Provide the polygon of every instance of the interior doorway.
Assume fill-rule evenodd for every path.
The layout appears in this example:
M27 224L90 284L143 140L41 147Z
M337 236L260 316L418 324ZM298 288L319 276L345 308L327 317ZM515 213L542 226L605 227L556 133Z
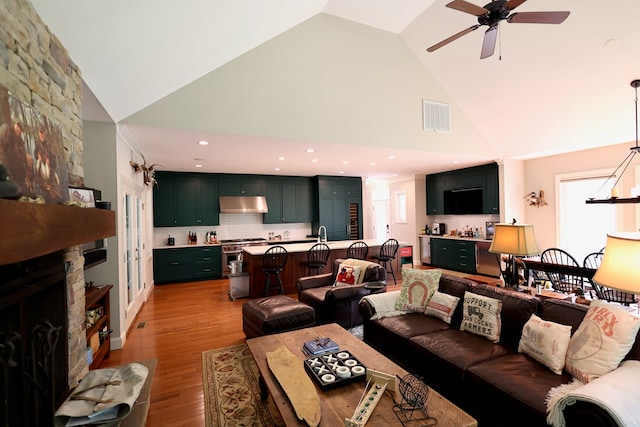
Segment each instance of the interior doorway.
M390 236L390 232L389 221L390 213L389 200L377 200L373 202L373 228L374 236L376 240L381 241L387 240Z

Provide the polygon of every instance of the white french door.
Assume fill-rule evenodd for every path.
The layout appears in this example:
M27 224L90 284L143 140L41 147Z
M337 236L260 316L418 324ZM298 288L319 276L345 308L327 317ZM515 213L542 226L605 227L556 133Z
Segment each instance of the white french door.
M143 214L143 202L140 196L136 193L135 189L124 183L123 187L124 235L124 276L126 287L121 295L122 301L126 302L125 323L123 330L128 330L144 301L144 288L145 284L144 275L144 237Z

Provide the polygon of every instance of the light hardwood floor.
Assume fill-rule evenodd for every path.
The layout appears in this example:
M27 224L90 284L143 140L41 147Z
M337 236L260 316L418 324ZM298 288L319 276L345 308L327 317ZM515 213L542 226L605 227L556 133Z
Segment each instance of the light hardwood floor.
M201 355L203 351L244 343L245 337L242 329L241 306L247 299L230 300L228 296L229 283L227 279L161 285L157 285L139 313L122 350L113 350L109 358L104 361L101 368L134 362L149 358L158 358L158 363L151 388L151 402L147 422L147 427L188 426L204 426L204 420ZM399 289L401 281L397 273L398 285L394 285L390 276L388 290Z

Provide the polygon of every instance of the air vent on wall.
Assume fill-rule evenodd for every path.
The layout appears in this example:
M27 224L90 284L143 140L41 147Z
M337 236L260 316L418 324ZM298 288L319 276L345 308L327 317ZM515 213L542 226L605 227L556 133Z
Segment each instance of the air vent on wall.
M450 107L446 104L423 100L423 129L426 130L447 133L451 133L450 120Z

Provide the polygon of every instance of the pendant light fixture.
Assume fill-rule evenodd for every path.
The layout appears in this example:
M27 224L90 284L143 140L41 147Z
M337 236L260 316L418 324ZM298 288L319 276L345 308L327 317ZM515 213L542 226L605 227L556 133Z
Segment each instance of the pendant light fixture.
M624 198L619 197L617 186L619 180L626 170L637 153L640 152L640 148L638 138L638 87L640 87L640 79L635 79L630 84L635 90L635 146L630 148L630 153L607 179L600 188L601 190L607 182L616 177L614 184L611 190L611 194L610 198L604 199L600 199L590 198L586 200L586 204L621 204L640 203L640 196L638 195L632 197ZM616 174L620 169L621 171L619 175Z

